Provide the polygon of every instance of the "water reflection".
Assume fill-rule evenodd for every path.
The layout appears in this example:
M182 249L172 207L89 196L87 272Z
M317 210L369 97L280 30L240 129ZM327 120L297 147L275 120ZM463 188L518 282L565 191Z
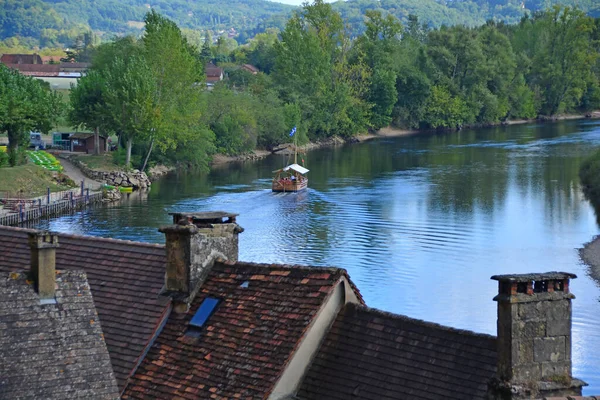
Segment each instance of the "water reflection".
M168 211L224 210L239 213L238 221L247 230L240 237L240 258L248 261L340 266L346 268L371 306L456 327L494 334L496 329L496 304L491 300L498 287L488 278L494 274L558 270L574 272L580 277L571 284L575 294L573 328L574 375L590 383L585 393L600 393L600 355L594 350L600 348L600 287L587 276L587 268L580 263L576 250L598 233L594 212L581 195L577 174L581 161L600 144L600 123L596 121L571 121L557 124L526 125L389 139L312 152L305 156L310 173L310 190L299 194L274 194L270 192L270 173L283 162L277 157L257 162L229 165L207 174L175 174L153 185L152 190L143 196L130 198L115 206L99 208L52 220L43 226L56 230L155 242L164 240L156 228L169 222Z

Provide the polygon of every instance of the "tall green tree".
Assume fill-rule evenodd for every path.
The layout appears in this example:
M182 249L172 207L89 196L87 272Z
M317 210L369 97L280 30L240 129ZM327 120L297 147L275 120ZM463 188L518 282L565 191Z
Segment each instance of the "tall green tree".
M51 129L64 110L61 96L51 91L48 85L34 78L21 75L18 71L10 69L0 63L0 132L6 132L9 140L8 147L10 165L14 166L24 161L24 158L20 157L20 146L26 146L29 142L29 132L34 130L46 133Z
M70 123L76 126L83 126L87 129L94 131L94 154L100 154L99 141L100 129L106 129L108 120L106 114L106 88L107 84L103 76L97 70L92 70L78 81L78 85L72 85L70 93L70 111L68 116Z
M199 122L201 111L199 98L204 77L203 73L204 69L196 48L189 44L187 40L175 23L152 10L146 16L146 30L142 39L143 49L143 55L156 83L156 92L154 97L157 104L157 117L151 134L149 147L142 168L146 167L150 155L155 144L163 151L174 148L178 140L177 136L184 133L187 129Z
M341 16L321 0L317 0L312 4L305 4L304 8L290 19L281 35L282 41L276 44L276 58L274 72L275 79L281 89L281 95L285 102L297 103L303 111L303 117L314 137L334 135L348 136L364 130L368 127L368 108L360 98L365 86L365 72L361 66L351 67L348 62L349 40L346 34Z
M131 152L134 141L149 141L158 118L157 85L152 72L142 56L133 56L126 61L119 58L115 59L102 73L104 79L106 83L104 99L106 103L107 120L112 128L126 142L126 153L125 168L131 167Z
M543 93L542 113L552 115L565 110L573 110L578 104L588 87L595 79L592 71L598 57L598 53L594 48L592 36L595 29L594 20L586 15L580 10L555 6L552 11L544 13L536 22L539 26L540 37L536 44L537 49L533 58L531 82L539 86Z

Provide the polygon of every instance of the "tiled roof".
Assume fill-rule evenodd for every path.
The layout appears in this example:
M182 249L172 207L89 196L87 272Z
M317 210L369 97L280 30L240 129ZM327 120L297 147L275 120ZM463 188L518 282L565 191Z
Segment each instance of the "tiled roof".
M247 70L252 73L255 74L259 72L259 69L256 67L250 64L244 64L243 63L242 68Z
M56 304L40 304L40 299L31 281L27 281L25 273L0 273L0 374L0 399L64 399L69 398L104 399L117 399L119 394L101 328L85 273L80 271L57 271L56 278L57 289L55 294Z
M157 326L168 310L167 299L157 297L163 286L166 258L164 246L110 239L59 234L59 247L56 251L56 268L66 270L84 270L87 274L88 280L93 292L94 300L101 322L116 378L121 391L128 376L136 365L140 356L151 339ZM30 250L26 233L33 230L0 226L0 271L9 272L18 269L29 269L30 259Z
M223 69L214 65L209 63L205 67L205 73L208 79L209 78L221 78L223 73Z
M7 64L42 64L42 58L37 54L3 54L0 58L0 62Z
M298 395L300 399L463 399L486 399L487 382L496 372L496 337L459 330L351 304L347 304L338 316L322 345L302 385Z
M18 70L21 74L31 76L46 76L50 77L54 76L58 76L59 72L59 66L55 64L6 64L7 67L13 69Z
M92 63L80 62L62 62L59 64L61 71L68 69L86 69L90 67Z
M216 262L187 314L173 313L131 381L124 394L124 399L174 398L190 399L205 398L265 398L273 388L307 328L330 293L346 272L336 268L321 268L243 263L224 263ZM221 299L214 313L196 337L188 330L190 321L206 296Z

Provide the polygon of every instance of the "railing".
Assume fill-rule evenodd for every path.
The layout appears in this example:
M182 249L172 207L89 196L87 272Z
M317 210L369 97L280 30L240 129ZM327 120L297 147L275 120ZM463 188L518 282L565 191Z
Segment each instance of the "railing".
M49 192L44 196L34 198L12 197L0 197L5 209L11 212L0 216L0 225L17 225L29 221L74 210L80 209L88 205L102 201L102 192L90 192L89 188L83 188L83 182L80 188L59 192L51 193ZM10 195L8 192L3 195Z

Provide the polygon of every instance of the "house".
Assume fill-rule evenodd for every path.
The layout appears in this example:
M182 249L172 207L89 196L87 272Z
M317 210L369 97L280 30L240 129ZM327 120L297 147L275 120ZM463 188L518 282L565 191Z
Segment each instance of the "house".
M29 272L1 272L0 277L0 314L2 321L0 327L0 398L30 398L59 399L80 397L90 399L116 399L119 394L106 345L86 275L83 271L65 271L55 270L54 253L58 245L56 236L47 233L29 232L29 244L31 248L31 267Z
M223 80L223 68L218 67L211 63L207 63L205 67L206 81L207 86L210 91L216 82Z
M498 283L498 337L450 328L369 308L344 269L238 262L238 236L243 230L236 222L236 215L224 212L172 213L173 224L160 229L167 239L164 246L72 235L57 235L61 247L55 248L56 267L68 271L84 270L87 276L122 399L187 398L350 399L441 399L511 399L580 394L583 382L571 377L571 299L569 284L572 274L562 273L493 276ZM25 268L36 254L27 248L27 237L36 231L0 226L0 270L7 273Z
M70 143L70 151L74 152L78 152L93 153L95 148L94 139L94 133L78 132L69 135L68 139ZM106 145L107 137L103 135L99 135L99 149L102 154L106 149Z
M6 64L43 64L42 58L37 54L3 54L0 58L0 62Z
M256 75L259 71L260 73L259 69L254 66L250 64L244 64L241 66L241 70L242 69L249 72L254 75Z

